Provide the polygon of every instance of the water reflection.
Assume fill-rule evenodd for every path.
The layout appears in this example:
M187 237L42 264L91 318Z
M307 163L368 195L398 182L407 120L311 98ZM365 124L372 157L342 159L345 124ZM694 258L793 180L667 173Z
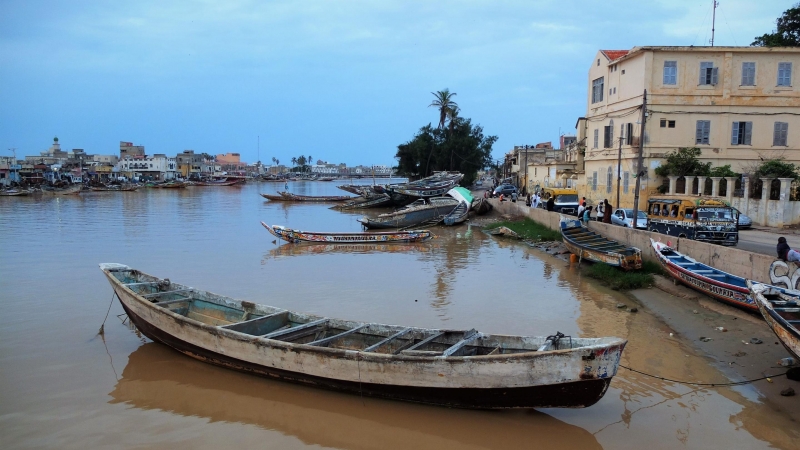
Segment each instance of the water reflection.
M212 422L238 422L295 436L307 444L347 449L382 448L390 449L429 448L447 449L486 448L527 449L531 447L561 449L602 449L591 433L535 411L488 412L457 410L364 398L283 383L218 368L190 359L158 344L144 344L132 353L119 381L110 393L112 404L123 403L145 410L155 409L185 416L203 417ZM264 448L270 446L268 438L263 443Z

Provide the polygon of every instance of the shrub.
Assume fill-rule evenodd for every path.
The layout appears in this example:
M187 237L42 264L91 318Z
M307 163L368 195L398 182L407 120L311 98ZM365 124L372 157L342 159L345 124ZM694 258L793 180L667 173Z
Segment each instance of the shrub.
M653 272L648 272L645 266L651 270L658 269L660 272L660 266L654 267L655 263L646 262L642 270L636 271L624 271L618 268L602 263L595 263L590 266L586 272L588 276L599 280L604 284L615 290L628 290L641 288L650 286L654 283Z
M528 217L517 221L502 221L487 225L485 229L492 229L504 226L517 233L521 238L530 240L551 241L560 241L562 237L560 231L552 230L544 225L534 221Z

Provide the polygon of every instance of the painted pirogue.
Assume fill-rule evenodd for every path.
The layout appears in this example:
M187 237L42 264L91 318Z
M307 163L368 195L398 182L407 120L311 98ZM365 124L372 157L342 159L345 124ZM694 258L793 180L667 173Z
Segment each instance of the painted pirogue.
M795 358L800 359L800 292L747 280L747 284L762 316L784 346Z
M610 240L584 227L579 220L561 216L560 225L564 243L568 250L582 259L594 262L601 262L627 270L642 268L642 261L641 252L638 248L625 246L616 241Z
M287 242L292 243L310 242L313 243L329 243L333 244L338 243L346 244L363 243L397 243L420 242L433 238L433 234L427 230L400 231L388 232L310 232L290 229L279 225L270 226L261 221L262 226L275 236Z
M596 403L605 393L617 369L626 340L618 338L574 338L558 333L545 337L533 337L485 334L474 330L427 329L342 320L300 313L221 296L146 274L122 264L104 263L99 265L110 283L127 315L140 332L149 338L202 361L255 374L361 395L464 408L586 407Z
M340 202L354 199L354 197L349 196L309 196L299 195L287 192L280 192L279 190L278 195L260 194L263 197L274 201L297 202Z

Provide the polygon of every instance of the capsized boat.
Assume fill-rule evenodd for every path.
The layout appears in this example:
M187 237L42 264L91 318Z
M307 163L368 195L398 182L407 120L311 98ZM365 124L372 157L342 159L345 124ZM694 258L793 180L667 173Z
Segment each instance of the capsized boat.
M127 315L140 332L149 338L202 361L263 376L361 395L462 408L588 407L602 398L617 370L626 340L614 337L594 338L573 338L560 333L539 337L486 334L476 330L432 329L350 321L301 313L221 296L150 275L121 264L105 263L100 265Z
M460 203L452 212L445 216L443 220L444 224L449 226L463 223L467 218L473 202L473 197L470 191L465 188L457 186L448 191L446 194L460 201Z
M618 267L625 270L640 269L642 265L641 251L637 248L624 246L618 242L606 238L599 234L584 227L580 220L561 216L560 223L564 244L570 252L584 259L594 262L599 262Z
M758 308L752 297L745 279L701 263L673 249L667 245L650 239L652 247L662 266L670 275L678 281L713 298L734 306L750 311L755 312Z
M795 358L800 359L800 291L791 290L747 280L747 284L759 310L765 320L784 346Z
M334 233L328 232L310 232L290 229L279 225L270 226L263 222L260 223L273 235L289 243L298 243L305 242L334 244L339 243L345 244L364 243L397 243L420 242L433 238L433 234L427 230L400 231L388 232L351 232L353 233L341 232Z
M440 222L458 206L460 202L452 197L436 197L420 199L391 213L380 214L375 218L363 217L357 220L369 229L374 228L407 228L425 225L434 225Z

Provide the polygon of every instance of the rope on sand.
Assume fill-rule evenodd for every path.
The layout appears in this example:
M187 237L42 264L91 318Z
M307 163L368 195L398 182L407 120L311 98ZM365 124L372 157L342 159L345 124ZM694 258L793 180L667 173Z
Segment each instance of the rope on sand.
M789 372L780 373L782 374L766 376L759 378L749 380L745 380L737 382L721 383L702 383L683 381L671 379L650 374L630 368L620 364L619 367L621 367L636 373L662 380L681 384L697 386L709 386L713 387L736 386L749 384L754 382L777 377L784 376Z

